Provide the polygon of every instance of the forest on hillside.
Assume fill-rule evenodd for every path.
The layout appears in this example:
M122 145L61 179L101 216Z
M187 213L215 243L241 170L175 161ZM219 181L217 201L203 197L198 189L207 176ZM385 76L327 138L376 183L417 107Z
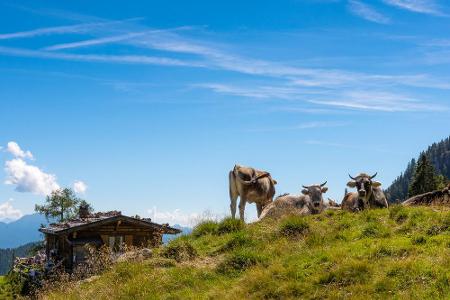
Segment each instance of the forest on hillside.
M11 267L12 263L13 257L24 257L29 256L29 254L41 243L37 242L32 242L16 248L0 249L0 276L8 273Z
M447 183L450 178L450 136L440 141L429 146L427 150L423 152L434 167L437 175L442 175ZM408 197L408 191L414 176L417 163L417 159L413 158L408 164L404 172L403 171L385 191L387 197L390 202L400 202L406 200Z

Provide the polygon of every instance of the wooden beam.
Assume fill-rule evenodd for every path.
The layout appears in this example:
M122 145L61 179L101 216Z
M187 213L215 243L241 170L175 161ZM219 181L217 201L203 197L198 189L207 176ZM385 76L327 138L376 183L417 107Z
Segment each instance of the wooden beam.
M122 221L120 220L118 220L115 228L115 231L117 231Z

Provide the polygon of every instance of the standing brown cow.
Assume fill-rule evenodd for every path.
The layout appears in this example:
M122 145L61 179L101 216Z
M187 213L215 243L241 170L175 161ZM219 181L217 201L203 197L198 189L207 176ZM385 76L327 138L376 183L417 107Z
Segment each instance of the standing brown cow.
M240 196L239 209L240 220L244 221L245 203L256 203L258 219L265 206L272 202L275 191L275 185L277 182L271 177L270 173L254 169L254 168L235 165L232 171L229 172L229 178L230 208L232 217L235 219L237 200Z
M358 192L348 193L345 195L341 205L342 209L353 211L360 211L369 208L388 208L388 203L386 198L381 188L380 189L381 183L373 180L377 174L376 172L372 177L364 173L360 173L359 175L355 177L349 176L352 180L347 183L347 186L351 188L356 188Z

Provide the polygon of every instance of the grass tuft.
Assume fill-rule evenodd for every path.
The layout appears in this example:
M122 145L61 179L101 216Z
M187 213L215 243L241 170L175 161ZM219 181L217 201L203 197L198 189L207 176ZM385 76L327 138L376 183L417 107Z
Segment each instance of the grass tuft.
M303 235L305 235L309 230L309 226L308 224L303 217L299 216L291 215L293 216L288 216L282 219L280 225L280 230L281 235L288 237L297 237Z
M190 260L194 259L198 256L197 252L193 246L189 241L185 240L179 238L172 241L162 249L161 255L166 258L173 259L178 262Z
M251 267L259 264L263 264L267 262L267 258L266 257L251 250L247 249L236 251L227 256L223 262L218 265L217 271L221 273L226 273L241 272Z
M218 229L218 223L215 221L209 220L205 220L207 221L203 221L196 225L193 230L192 235L196 237L199 237L210 234L216 234Z
M246 224L239 219L232 218L230 217L231 218L226 218L221 221L218 225L217 232L219 234L223 234L235 232L239 231L243 229L245 225Z

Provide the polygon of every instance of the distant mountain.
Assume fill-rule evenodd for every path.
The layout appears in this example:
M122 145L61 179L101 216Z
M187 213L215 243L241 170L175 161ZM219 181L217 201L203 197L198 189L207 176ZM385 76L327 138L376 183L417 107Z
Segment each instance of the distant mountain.
M185 227L178 224L175 225L170 227L172 227L178 229L179 229L183 232L182 233L175 235L163 235L163 239L162 237L163 243L166 243L175 238L181 235L191 234L189 233L191 233L193 229L190 227Z
M28 243L37 241L42 240L42 235L38 230L42 224L46 224L48 223L44 216L39 214L33 214L29 215L26 215L19 219L15 221L8 223L0 222L0 248L14 248Z
M447 180L450 179L450 137L449 137L437 143L434 143L424 152L430 160L435 168L438 174L443 175ZM416 163L416 159L413 158L408 164L404 172L402 172L386 190L386 195L390 202L394 202L406 200L408 193L408 188L413 177Z

